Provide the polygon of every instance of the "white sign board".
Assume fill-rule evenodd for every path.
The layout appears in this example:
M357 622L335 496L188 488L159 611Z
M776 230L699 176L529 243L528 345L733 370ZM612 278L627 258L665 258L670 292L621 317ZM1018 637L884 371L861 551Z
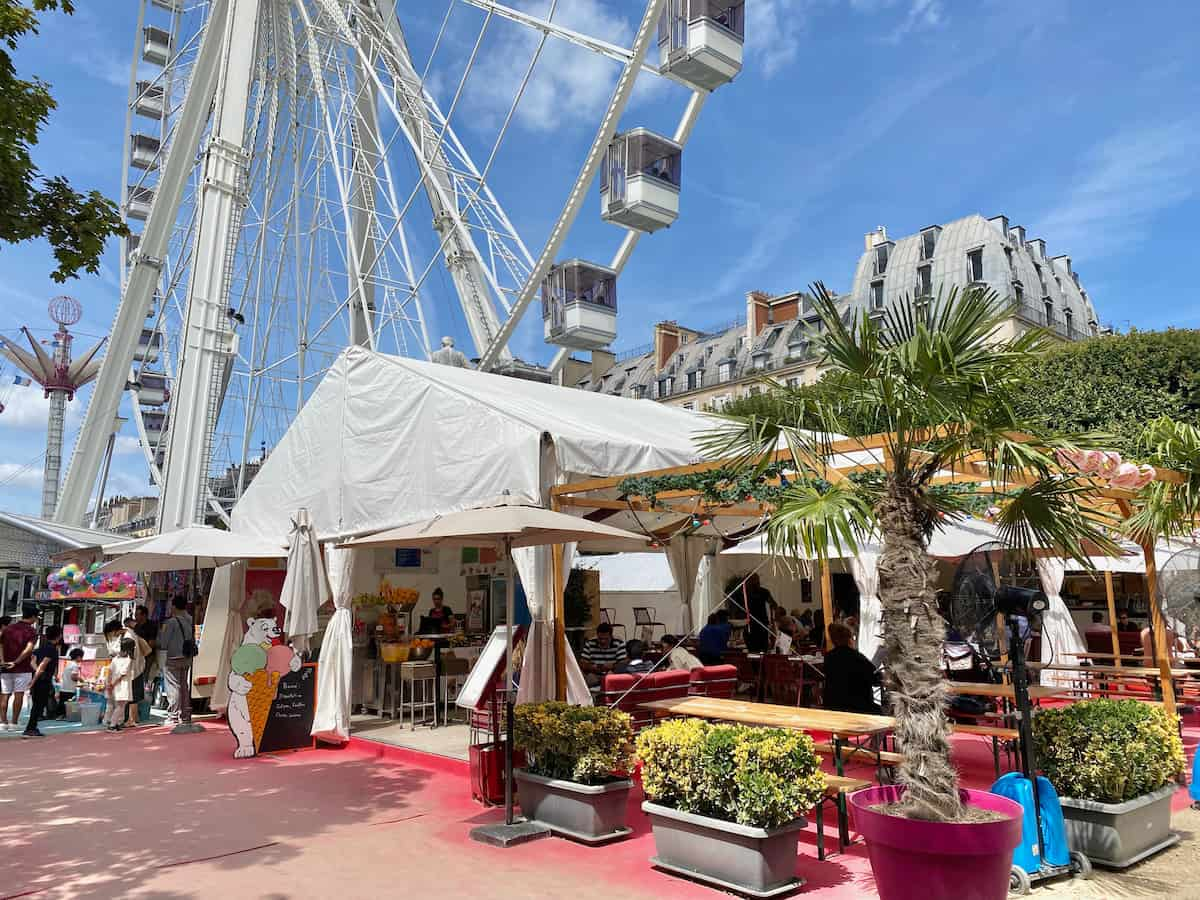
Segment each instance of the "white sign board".
M497 626L475 663L455 702L460 708L473 709L477 706L493 676L504 663L508 629L504 626Z

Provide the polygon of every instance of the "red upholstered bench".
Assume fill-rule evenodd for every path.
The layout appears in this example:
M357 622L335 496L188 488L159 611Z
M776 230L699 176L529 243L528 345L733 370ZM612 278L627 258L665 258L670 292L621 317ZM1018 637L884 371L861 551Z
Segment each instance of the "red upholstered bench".
M634 729L638 730L653 723L654 717L651 711L642 708L641 704L656 700L684 698L688 695L689 683L689 672L685 670L668 670L644 675L620 674L606 675L603 681L601 700L605 705L617 708L630 714L634 721Z
M728 699L732 699L735 694L738 681L738 671L735 665L716 665L696 668L690 671L689 695L696 695Z

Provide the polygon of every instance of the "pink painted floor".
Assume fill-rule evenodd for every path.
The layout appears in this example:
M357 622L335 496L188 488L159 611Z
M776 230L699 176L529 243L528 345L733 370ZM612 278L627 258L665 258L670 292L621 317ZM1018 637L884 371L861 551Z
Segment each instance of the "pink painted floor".
M482 808L470 799L465 763L360 741L343 750L320 750L240 761L231 759L232 739L223 727L212 723L203 735L173 736L159 727L114 735L98 732L63 734L37 741L0 741L0 898L139 898L162 900L209 897L286 899L311 897L358 898L413 895L438 900L461 898L715 898L723 894L650 868L653 841L637 795L631 801L631 838L598 849L551 838L504 851L476 844L467 837L472 825L502 819L502 812ZM822 863L815 858L815 832L810 826L803 834L796 872L808 882L797 897L855 898L874 895L869 866L861 844ZM990 745L978 738L955 741L955 757L969 786L987 786L992 780ZM1193 718L1185 732L1189 759L1200 736L1200 723ZM826 831L828 846L835 847L836 825L830 813ZM1186 806L1186 793L1180 792L1176 805ZM872 777L868 769L848 772Z

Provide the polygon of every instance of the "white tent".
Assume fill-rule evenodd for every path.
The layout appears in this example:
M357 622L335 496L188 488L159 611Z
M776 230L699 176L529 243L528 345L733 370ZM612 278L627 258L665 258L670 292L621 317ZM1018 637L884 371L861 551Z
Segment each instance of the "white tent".
M356 347L345 350L335 361L232 512L233 531L282 541L288 534L295 509L307 508L315 535L321 541L348 538L501 501L549 505L549 489L560 482L690 464L700 459L691 437L708 426L703 417L684 409L384 355ZM554 603L550 603L549 566L535 563L541 549L514 553L518 570L532 582L524 584L537 633L553 628ZM539 661L527 652L526 667Z

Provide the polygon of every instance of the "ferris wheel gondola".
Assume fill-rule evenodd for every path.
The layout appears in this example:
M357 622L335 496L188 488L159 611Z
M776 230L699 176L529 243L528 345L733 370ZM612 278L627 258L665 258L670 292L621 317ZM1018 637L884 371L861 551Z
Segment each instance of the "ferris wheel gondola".
M563 27L553 20L557 0L544 19L492 0L448 0L443 30L456 6L483 9L478 40L446 110L426 84L443 32L420 67L412 57L403 31L404 4L390 0L140 0L129 86L121 202L132 231L120 250L123 291L104 365L81 429L58 510L63 521L83 518L120 398L127 395L152 479L160 487L160 528L173 528L227 512L227 502L239 495L254 450L277 441L333 358L348 344L427 359L431 352L430 325L447 300L467 327L482 369L504 369L511 334L535 296L542 295L546 340L565 351L606 347L615 337L616 283L640 236L670 224L678 214L683 150L709 91L732 78L741 65L742 2L649 0L629 49ZM620 61L622 69L581 170L538 258L531 254L499 201L495 159L549 39ZM483 166L478 166L451 122L486 31L501 19L540 32L516 94ZM693 91L674 134L667 138L638 126L616 133L636 76L649 68ZM596 175L602 173L603 218L628 230L610 263L554 262ZM218 500L208 488L212 475L236 471L234 496ZM618 199L612 181L618 152L625 165ZM399 167L415 169L415 183L401 183ZM450 283L449 297L434 290L438 276ZM432 241L415 239L432 224Z

